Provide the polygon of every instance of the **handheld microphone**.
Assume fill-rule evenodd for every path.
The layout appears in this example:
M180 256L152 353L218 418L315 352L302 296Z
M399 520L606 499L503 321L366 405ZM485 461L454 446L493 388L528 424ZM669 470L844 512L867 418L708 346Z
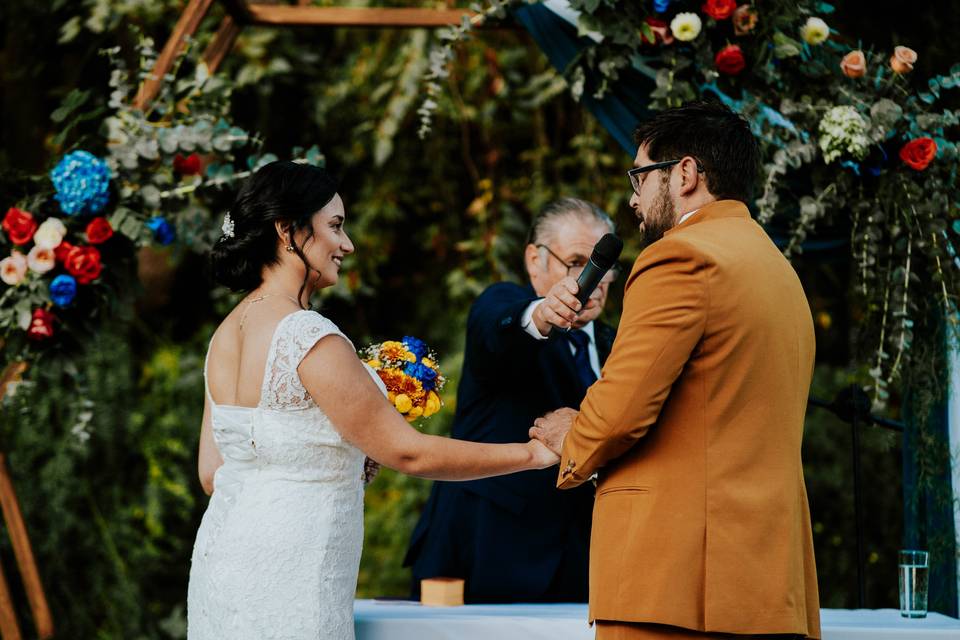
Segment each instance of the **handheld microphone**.
M578 290L576 297L581 305L585 305L593 292L606 274L616 262L623 248L623 240L611 233L607 233L598 241L593 250L590 258L577 280Z
M623 248L623 241L611 232L603 236L594 247L590 258L577 280L578 290L576 297L581 304L585 306L591 295L607 272L614 266ZM551 326L548 335L553 335L558 328ZM566 332L570 329L559 329L562 332Z

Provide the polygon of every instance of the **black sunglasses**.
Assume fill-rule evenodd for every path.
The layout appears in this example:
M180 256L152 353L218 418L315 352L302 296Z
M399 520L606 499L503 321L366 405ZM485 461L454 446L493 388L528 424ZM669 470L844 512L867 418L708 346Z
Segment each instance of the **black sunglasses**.
M680 163L682 159L653 163L642 167L638 167L628 170L627 174L634 192L639 196L639 191L643 181L638 176L651 171L667 168ZM698 160L695 160L698 173L703 173L704 169Z

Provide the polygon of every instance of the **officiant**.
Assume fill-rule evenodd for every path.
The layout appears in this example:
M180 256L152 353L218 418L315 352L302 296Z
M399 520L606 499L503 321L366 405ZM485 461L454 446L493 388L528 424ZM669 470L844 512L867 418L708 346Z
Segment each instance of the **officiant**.
M573 295L562 281L567 276L578 277L598 239L614 230L611 218L592 203L568 197L547 204L533 221L523 257L530 284L496 283L485 290L472 305L468 319L464 361L452 434L454 438L490 443L525 442L530 424L544 413L562 407L577 408L610 351L616 331L598 320L616 270L609 272L584 308L574 316L563 302ZM572 491L557 491L554 468L461 483L435 482L421 517L413 533L403 566L412 566L414 597L419 597L420 579L443 576L465 578L465 602L586 602L588 593L588 554L594 493L591 483Z

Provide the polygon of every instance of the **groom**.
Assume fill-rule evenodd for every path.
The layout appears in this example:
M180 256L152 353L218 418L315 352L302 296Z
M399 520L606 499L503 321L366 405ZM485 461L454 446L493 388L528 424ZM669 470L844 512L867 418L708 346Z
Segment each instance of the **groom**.
M809 306L794 270L750 215L746 206L759 162L757 144L746 121L722 105L695 103L660 113L638 128L635 167L628 172L634 193L630 198L646 247L637 260L626 284L622 318L610 357L577 412L564 408L537 420L530 433L561 454L558 487L571 490L599 472L590 557L590 620L597 622L597 640L753 637L820 637L819 606L810 521L800 455L805 408L814 362L814 333Z

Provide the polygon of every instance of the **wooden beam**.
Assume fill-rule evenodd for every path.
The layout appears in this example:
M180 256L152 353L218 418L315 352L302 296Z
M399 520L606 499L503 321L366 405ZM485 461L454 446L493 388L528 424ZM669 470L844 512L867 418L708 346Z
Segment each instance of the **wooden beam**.
M227 12L237 22L241 24L248 24L253 22L253 16L250 11L246 0L219 0Z
M241 25L237 23L231 15L224 16L224 18L217 32L204 53L202 58L207 67L209 74L211 75L215 74L223 60L230 51L242 29Z
M0 637L3 640L23 640L19 627L8 584L1 567L0 569Z
M339 26L362 27L437 27L461 24L463 17L473 18L476 14L470 11L459 9L387 8L361 8L327 7L250 4L249 9L255 24L278 26Z
M51 613L43 589L32 548L6 463L5 455L0 452L0 507L2 511L37 630L37 636L42 640L53 638L54 630Z
M141 85L134 101L134 107L141 110L145 110L158 94L164 80L164 76L170 71L177 57L184 49L187 38L193 36L199 27L201 22L210 10L213 0L190 0L189 4L184 11L159 57L150 75Z

